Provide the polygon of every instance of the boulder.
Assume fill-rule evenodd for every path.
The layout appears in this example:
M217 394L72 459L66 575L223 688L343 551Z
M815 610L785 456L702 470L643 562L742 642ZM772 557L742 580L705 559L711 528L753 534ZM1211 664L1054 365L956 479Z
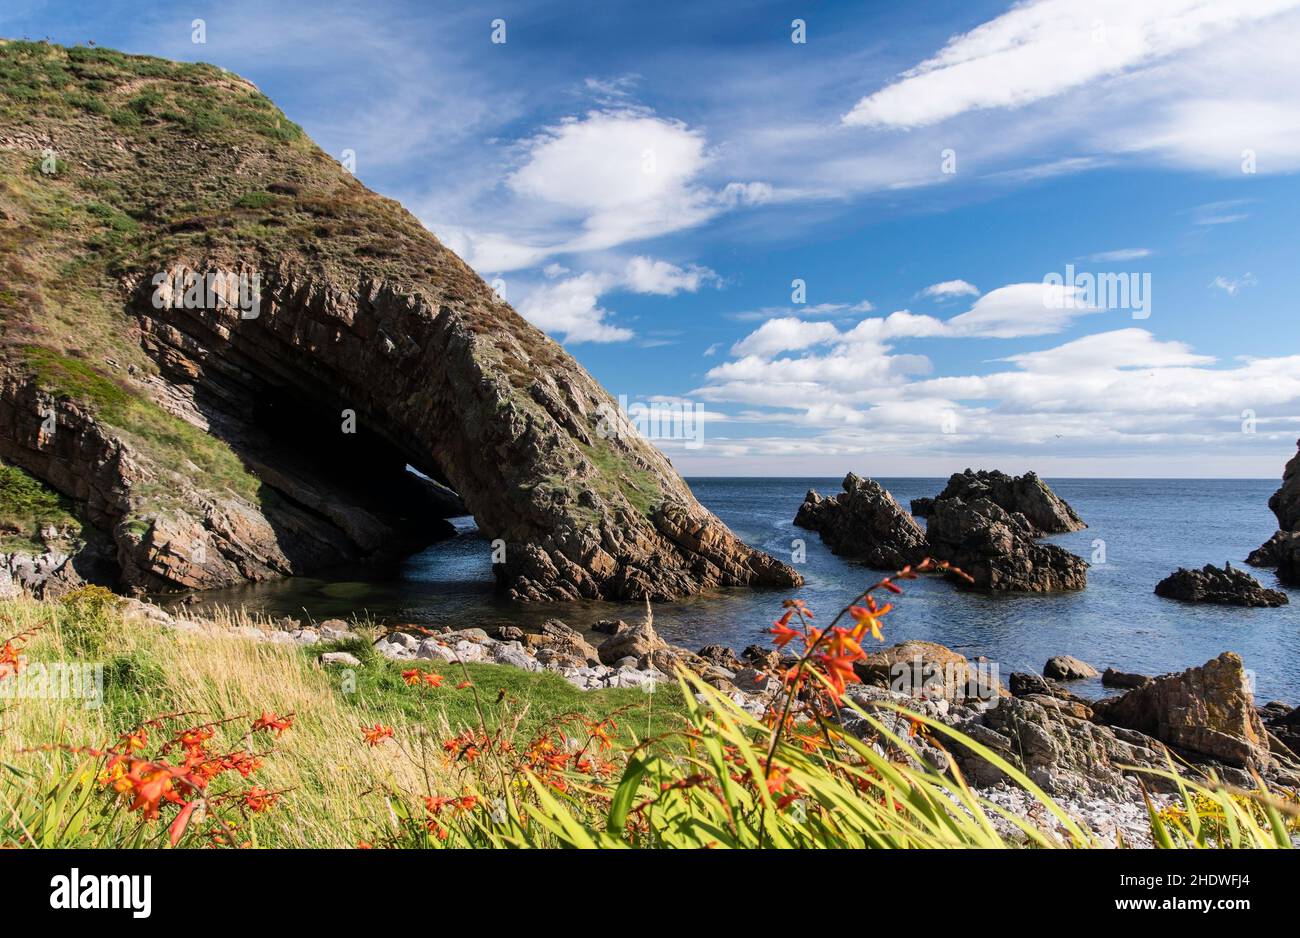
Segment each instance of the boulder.
M776 670L780 665L782 656L780 652L769 646L753 644L746 647L741 654L742 661L756 668L763 670Z
M602 663L598 649L585 639L582 634L558 619L549 619L541 625L539 635L543 640L540 645L553 656L563 656L577 660L582 664L592 665Z
M359 659L350 653L344 652L330 652L320 655L320 661L326 665L340 665L350 667L358 667L361 663Z
M602 634L611 635L615 634L627 628L627 623L621 620L605 619L601 619L592 625L592 631Z
M974 471L967 469L962 473L954 474L936 500L957 499L970 503L985 497L1008 513L1022 515L1033 528L1033 537L1081 530L1087 526L1070 505L1058 496L1032 471L1016 478L999 471Z
M1099 676L1097 669L1083 661L1068 655L1061 655L1050 658L1046 663L1043 669L1043 675L1048 678L1059 680L1073 680L1093 678Z
M1101 682L1103 686L1117 688L1134 688L1142 686L1153 679L1149 676L1136 673L1122 672L1108 666L1102 673Z
M1264 588L1251 574L1232 568L1229 562L1221 569L1208 564L1200 570L1179 569L1156 585L1154 592L1157 596L1191 602L1201 602L1252 607L1273 607L1289 604L1288 596L1282 591Z
M795 525L817 532L834 554L857 560L872 568L892 570L918 562L926 553L925 533L918 523L877 482L848 473L842 483L844 491L833 497L822 498L816 491L809 491L795 518Z
M989 699L999 694L995 678L991 678L986 669L972 666L966 657L940 644L918 640L908 640L879 651L868 652L865 658L855 663L855 671L862 683L888 689L895 693L930 699L940 699L955 703Z
M730 647L718 644L710 644L701 648L698 653L699 657L718 667L735 672L744 666L735 654L734 650Z
M957 579L960 585L988 591L1043 592L1078 590L1086 586L1087 562L1058 546L1034 542L1038 530L1020 513L1009 513L986 496L969 503L957 497L940 497L928 522L927 536L931 552L936 558L950 562L973 578L973 583Z
M1265 728L1256 709L1241 658L1233 652L1225 652L1204 665L1157 677L1121 696L1094 703L1094 719L1100 723L1133 729L1194 755L1215 759L1234 766L1263 770L1270 762L1269 745Z

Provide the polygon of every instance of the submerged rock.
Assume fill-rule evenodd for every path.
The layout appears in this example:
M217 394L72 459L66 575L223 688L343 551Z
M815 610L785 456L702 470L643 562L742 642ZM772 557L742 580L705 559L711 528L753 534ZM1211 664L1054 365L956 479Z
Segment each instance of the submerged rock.
M795 525L817 532L835 554L857 560L872 568L894 570L921 560L926 553L926 535L919 525L878 482L848 473L842 483L844 492L824 498L814 491L809 491L794 520Z
M1202 602L1253 607L1273 607L1288 604L1289 598L1284 592L1263 587L1254 577L1227 564L1222 569L1208 564L1200 570L1179 569L1156 585L1154 592L1161 597L1191 602Z
M1150 676L1134 673L1124 672L1108 667L1102 672L1101 682L1104 687L1121 688L1134 688L1142 686L1152 680Z
M1096 677L1100 674L1093 666L1074 657L1065 655L1051 657L1046 663L1043 669L1044 677L1060 680L1076 680Z

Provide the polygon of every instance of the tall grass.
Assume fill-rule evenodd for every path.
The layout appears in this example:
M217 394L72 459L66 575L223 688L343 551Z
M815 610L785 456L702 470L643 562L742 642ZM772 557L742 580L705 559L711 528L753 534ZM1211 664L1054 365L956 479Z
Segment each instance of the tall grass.
M795 664L778 676L784 689L767 714L755 716L687 670L678 675L679 688L637 698L586 696L583 707L560 710L514 685L493 683L503 671L543 688L556 677L488 666L408 666L395 689L340 693L354 676L329 673L299 648L230 638L232 618L196 635L126 620L108 595L90 590L61 603L0 602L0 621L12 638L0 659L0 681L16 679L14 662L103 661L108 674L104 706L89 710L68 699L0 699L0 846L258 846L474 848L950 848L971 847L1094 848L1104 844L1011 763L950 727L890 703L864 709L843 693L862 639L877 634L889 607L875 604L873 590L901 591L892 577L859 595L825 630L812 627L812 612L794 601L773 631L779 644L804 646ZM1211 778L1192 782L1171 767L1160 775L1182 793L1173 807L1149 809L1152 839L1158 847L1287 847L1296 829L1295 800L1279 792L1233 790ZM1052 818L1046 825L1014 815L969 787L952 759L943 771L916 757L910 741L916 733L938 748L957 743L998 767ZM869 729L859 737L842 729L845 712L857 714ZM903 717L903 723L882 719L881 708ZM379 660L361 668L399 668ZM890 726L911 725L905 737Z

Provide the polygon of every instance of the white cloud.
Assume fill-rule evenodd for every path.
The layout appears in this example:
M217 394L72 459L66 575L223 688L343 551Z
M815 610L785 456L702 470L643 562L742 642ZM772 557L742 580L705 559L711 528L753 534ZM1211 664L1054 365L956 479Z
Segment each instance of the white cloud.
M704 284L717 282L717 276L712 270L695 265L680 267L661 260L655 260L638 255L630 260L624 272L625 286L633 292L645 294L671 295L680 291L695 292Z
M1209 286L1223 291L1233 297L1243 288L1254 286L1257 282L1257 278L1252 274L1248 272L1237 278L1230 278L1222 275L1216 276Z
M495 211L500 230L443 226L438 230L464 253L475 269L496 272L532 267L555 255L596 252L696 227L724 211L771 200L772 186L761 182L730 182L715 190L700 180L711 159L703 133L675 120L659 117L641 108L623 107L594 111L556 123L519 144L520 163L504 180L509 203Z
M959 463L970 453L991 453L1000 461L1047 454L1113 474L1121 458L1169 459L1173 453L1205 452L1230 442L1245 446L1274 439L1285 451L1294 437L1294 407L1300 400L1300 356L1247 359L1228 367L1178 341L1161 341L1143 328L1126 328L1088 336L1004 360L1013 367L982 374L927 376L913 355L896 355L878 346L870 357L844 343L825 353L806 350L801 357L766 360L750 355L710 370L707 384L691 394L703 400L765 408L744 413L743 423L793 427L780 434L729 439L725 454L732 458L778 453L813 458L870 455L903 466L912 458L928 460L931 468ZM1240 420L1243 410L1257 411L1272 434L1242 435ZM841 466L845 463L825 460L802 465ZM943 427L955 419L957 433L945 433Z
M1147 248L1127 248L1095 253L1088 256L1087 261L1097 263L1119 262L1144 258L1151 255L1152 251Z
M976 296L980 294L978 287L964 280L957 279L933 284L923 289L921 295L934 298L945 299L957 297L965 295Z
M937 54L904 74L899 80L860 100L843 119L846 124L908 128L933 124L974 109L1021 107L1105 77L1148 66L1172 54L1195 48L1242 25L1298 6L1295 0L1260 0L1246 5L1234 0L1094 0L1086 4L1071 0L1040 0L1019 4L1006 13L952 40Z
M617 269L585 272L576 276L557 279L566 269L550 265L546 270L548 280L533 287L518 306L520 314L544 331L562 336L562 341L571 344L585 342L608 343L632 339L636 335L632 330L606 321L610 312L599 304L602 295L619 290L640 294L671 296L681 292L696 292L703 286L719 282L717 275L710 269L694 265L684 267L642 256L634 256ZM654 347L673 343L661 336L643 341L643 347Z
M1072 286L1055 286L1042 283L1021 283L1007 285L991 291L978 299L969 310L947 321L947 334L962 336L1005 338L1044 335L1061 331L1076 317L1102 312L1099 308L1084 305L1077 288Z
M733 345L731 351L733 355L767 357L786 351L800 350L839 338L839 330L830 322L812 322L790 317L769 320L745 338Z

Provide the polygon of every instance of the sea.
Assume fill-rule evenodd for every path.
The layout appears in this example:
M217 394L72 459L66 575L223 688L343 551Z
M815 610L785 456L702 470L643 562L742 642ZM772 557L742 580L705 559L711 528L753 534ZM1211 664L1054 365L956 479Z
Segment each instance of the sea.
M937 577L910 582L884 621L887 643L916 638L941 643L969 657L985 656L1004 678L1014 671L1040 672L1048 657L1067 653L1097 666L1157 675L1199 665L1228 649L1242 655L1260 701L1300 702L1300 590L1289 590L1291 606L1257 609L1183 603L1154 596L1154 584L1177 568L1228 563L1245 568L1244 558L1277 529L1266 502L1278 483L1270 480L1098 479L1046 479L1088 524L1087 529L1046 539L1090 561L1087 590L1068 594L991 596L962 591ZM365 615L380 623L454 627L535 626L552 617L586 632L601 618L633 619L645 615L644 602L513 603L498 594L490 567L491 547L470 518L456 519L458 534L390 566L353 568L197 594L198 608L243 606L261 614L317 619ZM654 626L667 641L694 649L713 642L742 648L771 639L766 633L788 595L802 599L824 622L882 574L833 555L814 533L793 526L793 518L808 489L830 495L841 490L838 478L707 478L688 480L695 495L745 542L788 562L800 556L805 585L797 590L725 589L654 607ZM937 478L878 478L905 508L911 498L937 495L947 480ZM1097 680L1071 685L1084 696L1107 694ZM1282 589L1272 571L1245 567L1266 586Z

